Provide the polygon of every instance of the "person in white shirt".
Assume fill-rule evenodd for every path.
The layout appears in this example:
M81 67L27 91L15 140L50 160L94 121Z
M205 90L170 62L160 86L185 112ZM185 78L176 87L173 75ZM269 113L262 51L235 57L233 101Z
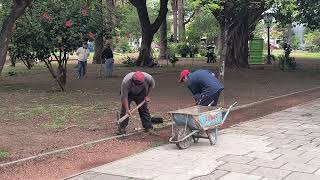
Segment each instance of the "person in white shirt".
M76 54L78 57L78 79L81 79L85 77L87 64L87 60L89 55L89 51L87 42L84 42L82 47L78 48L76 52Z

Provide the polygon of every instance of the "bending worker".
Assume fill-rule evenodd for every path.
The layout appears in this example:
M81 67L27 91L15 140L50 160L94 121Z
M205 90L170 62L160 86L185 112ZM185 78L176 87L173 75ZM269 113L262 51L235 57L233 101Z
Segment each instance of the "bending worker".
M120 116L122 117L126 114L131 115L130 110L130 104L133 100L137 105L145 100L146 102L138 109L142 124L142 125L146 132L149 132L150 134L157 135L153 128L151 121L151 117L146 103L150 101L150 95L152 91L155 86L155 82L153 78L150 74L144 72L136 71L137 72L132 72L126 75L123 80L121 86L121 104L122 102L121 112ZM128 124L129 118L127 118L119 124L118 131L117 135L126 134L126 128Z
M187 85L189 89L192 93L194 98L198 105L206 106L210 105L211 106L217 106L217 105L221 91L225 88L223 86L213 73L208 70L205 70L201 69L191 73L190 72L189 70L183 70L180 75L180 82L188 83L187 84Z

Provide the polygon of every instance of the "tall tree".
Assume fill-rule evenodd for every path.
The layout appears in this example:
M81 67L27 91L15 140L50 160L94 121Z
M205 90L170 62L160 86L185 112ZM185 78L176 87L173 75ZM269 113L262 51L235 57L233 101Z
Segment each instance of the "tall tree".
M178 16L178 30L179 40L180 42L184 40L185 38L185 28L184 19L185 15L184 8L184 0L177 0L177 4Z
M223 63L224 61L226 66L230 67L249 68L248 59L248 42L250 34L254 30L257 23L262 17L261 15L266 10L266 5L264 1L242 0L229 1L225 0L225 1L214 2L202 1L202 3L211 10L213 14L219 22L221 30L221 54L221 58Z
M144 64L143 65L147 66L151 65L152 58L151 55L151 45L154 35L158 30L166 17L168 10L167 8L168 0L160 0L160 9L157 17L153 23L150 22L150 20L147 8L146 0L129 0L132 5L136 7L138 14L142 31L142 41L139 54L138 61L137 60L138 65Z
M168 49L167 44L167 22L166 17L165 19L160 27L160 59L167 59L167 47Z
M103 17L99 12L100 12L101 5L94 1L86 13L82 13L78 1L67 1L63 2L54 0L33 0L34 6L26 11L25 15L17 21L17 27L12 39L13 49L15 56L23 57L27 56L44 62L52 76L57 82L62 90L64 91L66 86L67 64L69 58L69 54L81 46L83 41L87 39L88 34L92 33L99 34L98 30L102 29L104 25L99 23Z
M5 18L0 34L0 45L1 43L0 50L0 74L1 74L6 58L8 46L10 42L14 28L16 20L22 15L27 7L31 4L31 0L14 0L13 3L10 14Z
M302 23L306 23L307 26L312 29L320 29L320 14L319 16L320 8L320 1L318 0L297 0L298 10L300 19Z
M102 30L99 31L102 33L97 34L97 35L94 42L95 44L95 51L93 59L93 63L98 64L102 63L102 61L101 56L104 48L105 40L107 39L111 39L112 30L115 25L115 14L116 4L115 0L101 0L101 6L103 7L101 10L101 14L104 14L105 19L100 19L103 21L99 22L105 25L104 26Z
M173 17L173 42L177 42L178 36L178 16L177 9L178 5L177 4L177 0L171 0L172 13Z

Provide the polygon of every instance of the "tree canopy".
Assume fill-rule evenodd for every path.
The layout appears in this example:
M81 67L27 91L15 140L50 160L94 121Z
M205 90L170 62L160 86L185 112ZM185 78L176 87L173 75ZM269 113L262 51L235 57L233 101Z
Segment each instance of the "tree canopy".
M101 4L97 1L93 1L91 5L88 7L81 6L80 2L70 1L63 2L54 0L47 0L45 1L39 0L37 1L33 1L32 7L27 10L22 18L18 19L12 41L13 46L11 47L12 53L15 57L22 58L29 57L38 59L45 62L53 76L58 82L61 88L64 90L66 69L66 65L68 58L68 54L81 46L83 41L86 41L94 35L103 34L105 26L100 22L104 22L104 17L101 13ZM58 73L56 74L51 63L51 61L58 61ZM88 8L84 12L83 8Z

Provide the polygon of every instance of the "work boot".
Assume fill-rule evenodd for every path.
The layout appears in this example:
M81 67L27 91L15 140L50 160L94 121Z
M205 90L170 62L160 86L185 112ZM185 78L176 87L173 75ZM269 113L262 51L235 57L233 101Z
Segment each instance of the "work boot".
M158 136L161 135L157 132L156 132L154 128L149 128L144 130L146 131L144 132L150 133L148 134Z
M126 134L126 132L125 128L121 128L119 125L117 135L122 135Z

